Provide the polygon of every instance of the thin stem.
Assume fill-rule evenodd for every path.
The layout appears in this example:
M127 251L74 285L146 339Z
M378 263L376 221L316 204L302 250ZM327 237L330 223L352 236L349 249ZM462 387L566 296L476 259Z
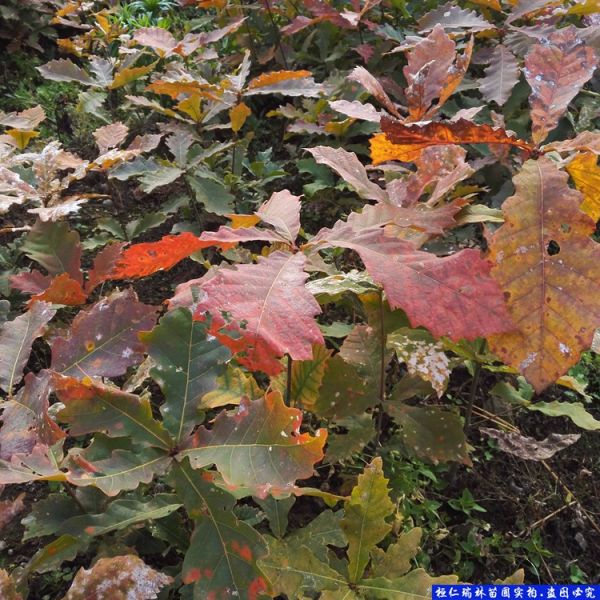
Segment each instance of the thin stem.
M287 406L293 406L292 393L292 368L293 360L289 354L287 354L287 367L286 390L286 395L285 402Z
M380 367L379 405L377 420L377 441L378 445L381 445L381 438L383 427L383 406L385 398L385 358L386 340L384 322L384 315L383 292L381 290L379 295L380 313L380 352L381 356Z
M480 362L476 362L474 369L473 379L472 380L469 395L467 407L465 414L464 432L467 432L470 426L473 409L480 380L482 368ZM477 352L478 354L482 352L485 344L485 340L482 340L479 345Z
M278 28L275 21L271 8L269 0L265 0L266 7L275 33L276 43L281 55L285 68L289 69L286 56L283 50L281 42L281 36Z
M64 488L65 490L75 502L79 507L82 511L83 513L87 513L88 512L77 497L74 491L71 486L68 482L64 482Z

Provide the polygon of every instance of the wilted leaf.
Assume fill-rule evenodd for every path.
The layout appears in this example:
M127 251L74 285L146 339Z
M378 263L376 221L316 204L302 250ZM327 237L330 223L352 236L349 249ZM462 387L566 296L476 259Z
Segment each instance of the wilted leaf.
M486 101L491 102L496 102L500 107L507 101L511 94L514 87L518 82L520 73L520 69L517 61L513 54L506 46L500 44L495 47L490 59L490 63L485 72L485 76L480 82L479 89Z
M28 311L12 320L2 324L0 328L0 387L11 394L13 388L21 379L24 367L27 363L34 340L43 334L47 324L57 312L44 302L33 302Z
M373 182L369 180L367 172L365 168L353 152L349 152L341 148L336 149L324 146L319 146L312 148L307 148L317 163L324 164L337 172L343 179L347 183L353 187L361 198L374 200L380 202L385 202L389 200L386 191Z
M576 186L582 193L584 197L579 209L587 214L595 221L600 220L600 169L597 164L597 157L594 153L588 152L577 154L568 165L566 169L573 180Z
M122 391L118 388L91 381L80 381L72 377L66 377L54 374L54 390L65 406L57 415L60 420L69 424L70 435L78 436L97 432L101 432L111 437L126 437L135 442L168 450L172 444L168 433L161 423L153 418L149 397L142 398Z
M327 433L325 429L318 430L315 437L307 433L300 434L299 430L302 418L301 411L286 407L279 392L269 392L262 398L253 402L243 398L236 413L229 415L222 412L218 415L211 430L201 427L197 430L187 448L181 451L177 458L189 457L192 467L197 468L214 464L227 485L249 487L253 490L253 495L263 497L269 493L282 493L291 489L297 479L305 479L312 475L314 464L322 459Z
M97 591L101 586L102 594L115 600L150 600L155 599L162 588L172 582L172 578L154 570L144 563L139 557L132 555L125 555L99 559L89 570L82 568L78 571L70 588L62 600L87 600L98 595Z
M246 523L238 519L233 512L235 498L212 483L208 474L193 470L186 461L174 466L171 476L171 480L178 495L184 503L188 513L195 522L195 529L183 564L182 575L184 583L194 583L195 593L202 597L209 597L212 593L243 600L253 600L252 591L258 592L266 589L266 583L257 567L256 561L266 555L266 545L261 535Z
M525 77L532 90L530 97L533 141L538 144L543 142L549 132L555 128L571 100L577 95L581 88L591 77L597 65L595 53L593 49L586 46L577 36L577 31L574 26L554 31L544 43L535 44L525 57Z
M495 264L492 273L507 297L508 308L517 331L489 338L490 347L505 363L519 370L539 393L577 362L582 351L589 349L600 315L597 299L600 293L600 249L589 237L595 230L595 222L580 210L581 194L567 186L567 174L561 171L548 158L542 157L536 161L528 161L514 178L515 195L505 200L502 207L506 222L489 238L490 258Z
M501 128L495 128L486 124L479 125L463 119L452 122L430 122L423 125L417 124L406 124L383 117L381 123L383 134L377 134L370 139L372 164L377 164L391 160L397 160L405 162L413 162L420 156L423 149L430 146L461 144L504 144L513 146L531 153L532 148L528 143L511 135Z
M34 481L64 481L66 477L59 467L63 457L61 440L51 447L41 443L37 444L28 454L22 453L13 454L9 460L0 460L0 484L13 484L26 483Z
M368 465L360 476L345 507L345 517L341 522L341 526L349 542L348 555L349 559L348 572L350 582L355 583L360 580L370 559L370 551L391 531L391 524L385 521L394 511L395 506L389 497L388 480L384 477L381 458L377 457Z
M180 443L192 430L200 420L199 407L201 398L216 387L217 379L224 371L224 366L231 353L214 338L207 333L206 324L193 321L190 311L184 308L179 308L166 314L152 331L140 335L141 341L147 345L149 355L154 361L155 365L149 373L159 385L165 397L165 401L160 408L164 425L173 437L176 444Z
M497 442L500 450L517 456L525 460L531 460L538 461L547 460L563 449L570 446L578 441L581 436L580 434L561 434L553 433L547 436L544 440L540 440L522 435L516 432L504 431L482 427L479 429Z
M386 406L388 410L401 426L401 436L409 452L421 459L437 464L452 461L471 466L471 461L468 455L465 435L461 419L458 415L438 407L429 407L411 406L394 402L388 402Z
M138 332L151 329L155 320L157 308L139 302L132 288L122 292L114 292L110 296L103 298L87 310L79 312L73 321L69 333L65 336L54 338L52 345L52 369L62 374L78 378L99 376L110 377L121 375L132 365L142 361L145 347L137 337Z
M308 360L312 358L312 344L323 344L323 337L313 317L320 312L319 305L303 286L307 276L303 270L306 259L302 254L287 254L277 250L265 258L260 256L256 265L246 264L232 268L220 268L213 277L202 282L199 287L204 294L197 305L195 316L207 311L213 316L213 326L223 326L240 336L237 340L224 335L220 336L222 342L235 351L244 351L239 361L253 370L261 370L272 375L281 371L281 364L274 358L289 354L294 360ZM224 312L232 318L230 324L223 316Z

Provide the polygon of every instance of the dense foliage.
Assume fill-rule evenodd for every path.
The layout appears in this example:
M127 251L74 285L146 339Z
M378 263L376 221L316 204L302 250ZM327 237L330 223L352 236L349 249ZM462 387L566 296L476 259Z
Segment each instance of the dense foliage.
M594 77L600 40L600 17L595 0L475 0L459 4L394 0L232 2L227 0L27 0L0 8L7 55L24 78L6 84L0 117L1 294L0 309L0 488L0 530L21 517L25 540L35 540L31 556L23 564L0 563L1 598L57 598L248 598L389 599L428 595L432 582L521 580L550 573L537 531L554 515L529 524L509 543L476 518L484 509L466 488L447 504L474 529L467 541L451 546L445 563L435 562L436 543L454 535L438 525L440 503L427 497L498 452L547 471L564 494L563 510L575 507L583 528L600 533L594 518L547 461L599 428L594 334L600 323L600 249L594 236L600 213L600 133L596 130L600 97ZM536 437L519 429L518 414L551 417L537 422ZM65 582L43 580L64 564L74 565ZM573 582L595 578L569 565ZM503 557L486 568L485 551Z

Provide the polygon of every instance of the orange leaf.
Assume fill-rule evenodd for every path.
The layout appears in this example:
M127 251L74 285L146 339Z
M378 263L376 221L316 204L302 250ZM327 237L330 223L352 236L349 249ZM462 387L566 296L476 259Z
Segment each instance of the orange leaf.
M182 81L178 82L160 81L156 81L146 86L146 91L151 91L157 94L164 94L169 96L173 99L177 99L182 94L186 94L195 95L215 101L219 101L220 89L215 86L204 84L194 81Z
M590 348L596 327L600 321L600 246L589 238L595 229L595 222L579 209L581 194L567 185L567 173L559 170L549 158L542 157L525 163L521 172L514 177L515 194L506 200L502 207L506 222L489 238L491 258L495 264L492 275L504 291L512 319L517 328L516 332L494 336L489 339L492 350L507 364L519 370L539 393L554 382L579 360L581 352Z
M596 154L591 153L583 153L577 155L569 164L566 169L573 180L576 186L584 194L584 199L580 207L580 209L591 217L597 222L600 218L600 168L598 167Z
M260 217L256 215L249 215L227 214L226 217L230 219L232 229L247 228L252 227L257 224L261 221Z
M231 124L232 131L236 133L242 128L247 118L251 115L252 111L244 102L240 102L240 103L231 109L230 109L229 113Z
M62 273L54 278L47 289L43 292L32 297L30 301L43 301L55 304L74 306L82 304L86 301L87 297L82 288L81 284L77 281L71 278L68 273Z
M136 244L125 250L115 262L115 266L107 279L124 279L145 277L161 270L168 270L184 259L201 249L215 245L223 247L230 247L235 244L216 243L212 241L203 241L191 233L187 232L181 234L164 236L160 241Z
M250 89L254 89L279 83L285 81L310 77L312 73L306 70L293 71L285 70L281 70L262 74L249 82L248 87Z
M415 124L405 124L383 116L381 120L381 126L384 134L379 134L371 138L371 156L374 164L378 164L387 160L398 160L406 162L412 162L420 156L421 150L429 146L463 144L504 144L511 145L530 152L534 149L525 141L517 139L501 128L494 128L487 124L479 125L463 119L453 122L430 122L423 125Z

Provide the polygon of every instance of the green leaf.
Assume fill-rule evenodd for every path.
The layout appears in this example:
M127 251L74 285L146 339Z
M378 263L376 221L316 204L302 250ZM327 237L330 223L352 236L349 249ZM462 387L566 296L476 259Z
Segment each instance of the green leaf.
M472 464L468 454L466 439L463 429L462 421L459 415L438 407L423 407L387 402L386 409L396 420L401 427L401 433L402 439L408 451L416 457L436 464L452 461L463 463L468 466Z
M182 169L165 165L156 164L156 167L152 170L144 172L139 179L142 188L144 192L149 194L155 189L172 183L178 179L184 172Z
M202 203L207 211L219 215L224 215L235 212L234 201L234 196L230 194L222 183L206 178L188 176L186 179L195 194L196 201Z
M246 487L252 491L252 495L263 497L268 493L283 494L293 489L296 480L310 477L313 472L314 464L322 459L322 451L327 435L326 429L319 429L314 436L299 432L303 414L298 410L286 407L279 393L274 391L266 394L264 398L253 401L243 398L237 412L228 416L224 410L217 416L211 431L202 426L196 432L187 447L178 454L178 461L188 456L193 467L198 468L214 464L226 483L234 487Z
M384 520L394 512L394 503L389 499L388 481L383 474L381 458L376 457L365 469L358 479L358 483L354 488L345 509L345 516L341 523L342 528L349 542L348 552L349 562L348 570L350 582L356 583L360 580L369 561L371 550L391 531L391 525Z
M216 387L217 379L225 370L224 364L230 358L230 352L213 336L208 336L206 324L193 320L191 312L183 307L169 312L161 319L159 324L150 332L140 334L140 338L148 347L148 353L157 365L151 369L150 374L159 385L165 397L165 401L160 408L165 428L170 432L177 444L191 433L195 425L200 422L199 406L201 398Z
M336 420L335 425L347 429L346 433L333 433L329 435L325 461L331 463L335 463L343 461L360 452L375 436L376 432L372 415L365 413L364 414L343 418L345 419Z
M569 417L577 426L590 431L600 430L600 421L594 418L590 413L586 411L582 403L571 403L565 402L553 401L551 402L540 402L533 404L527 405L527 409L541 412L549 416L556 417Z
M133 446L124 438L109 438L97 433L92 443L84 450L74 449L69 453L67 463L68 471L66 476L69 482L77 486L93 486L97 487L108 496L114 496L124 490L136 489L140 483L149 483L155 476L165 472L172 460L168 453L157 448L149 447L145 448Z
M401 534L397 540L393 543L384 551L379 548L375 548L372 554L372 566L371 571L373 577L384 577L388 579L392 579L400 577L406 574L411 568L411 562L417 554L422 536L422 529L417 527Z
M53 493L38 501L34 504L31 511L21 522L25 527L25 532L23 536L24 541L32 538L53 535L57 532L66 520L83 514L81 509L75 500L69 496L62 494Z
M76 557L78 553L84 551L87 546L87 540L78 538L70 535L62 535L36 552L24 568L20 577L27 577L31 572L44 573L58 569L64 561L72 560Z
M67 222L57 222L49 221L43 222L38 220L27 235L21 249L24 254L44 267L50 275L55 275L66 273L81 284L82 276L80 268L81 250L80 238L78 232L70 230Z
M216 388L203 396L200 405L202 409L215 408L231 404L238 405L242 397L248 397L251 401L260 398L263 394L263 392L252 375L244 372L242 369L228 365L225 373L217 378L216 383Z
M285 534L288 524L288 516L290 511L296 500L294 496L277 500L270 495L263 499L257 498L255 500L265 513L269 522L270 529L276 537L281 539Z
M297 360L292 362L291 377L291 388L290 401L291 405L301 407L313 405L317 400L325 369L332 352L324 346L316 343L313 347L313 358L310 360ZM287 370L271 379L271 386L285 395L287 387Z
M436 577L429 576L423 569L415 569L403 577L395 579L389 579L381 577L372 579L362 580L356 587L364 596L370 600L431 600L431 586L434 584L454 584L458 582L458 577L453 575Z
M341 273L314 280L307 282L306 287L317 299L322 304L338 301L344 293L349 292L359 295L367 292L374 291L378 289L366 271L361 271L353 270L347 273Z
M268 577L275 594L285 594L286 598L296 599L305 597L305 593L327 590L336 590L347 587L347 583L341 575L327 564L319 559L305 546L300 546L282 541L271 539L269 543L269 557L260 560L258 564Z
M327 562L328 546L333 546L339 548L345 547L348 543L341 527L341 521L343 517L343 511L334 512L330 510L325 510L303 527L297 529L287 536L286 540L291 547L297 547L306 546L320 561Z
M212 483L209 474L193 470L187 461L174 465L170 475L170 480L190 516L195 522L195 528L183 565L183 580L185 584L194 583L194 598L206 598L212 595L216 597L235 597L241 600L253 598L252 593L266 588L266 583L257 566L257 560L266 554L266 545L261 535L246 523L237 519L233 511L235 498Z
M102 432L110 437L126 437L141 444L154 446L168 451L172 445L171 438L161 422L154 419L149 398L142 398L122 391L118 388L109 387L97 382L85 381L54 374L54 388L57 395L66 406L57 415L60 420L70 424L70 435L77 436L98 432Z
M113 531L124 529L134 524L151 520L160 519L167 516L180 508L182 504L176 503L176 497L171 494L158 494L144 504L138 500L117 499L110 503L104 512L97 514L88 514L72 517L63 522L58 530L58 534L67 534L82 539L104 535Z

